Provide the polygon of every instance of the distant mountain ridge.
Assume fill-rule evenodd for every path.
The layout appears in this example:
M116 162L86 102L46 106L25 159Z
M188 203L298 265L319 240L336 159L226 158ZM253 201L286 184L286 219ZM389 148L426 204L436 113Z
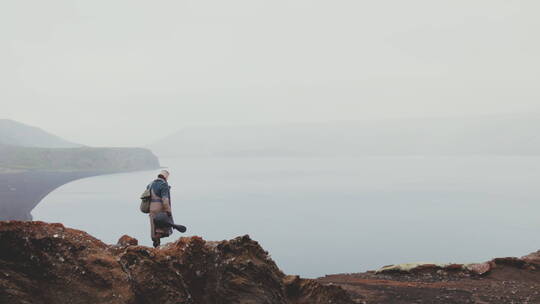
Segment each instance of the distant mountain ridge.
M158 156L227 157L331 157L425 155L540 155L540 114L526 114L449 118L392 119L373 121L314 123L257 126L189 128L180 131L150 146Z
M0 119L0 144L15 146L50 148L66 148L81 147L82 145L70 142L36 127L31 126L8 119Z

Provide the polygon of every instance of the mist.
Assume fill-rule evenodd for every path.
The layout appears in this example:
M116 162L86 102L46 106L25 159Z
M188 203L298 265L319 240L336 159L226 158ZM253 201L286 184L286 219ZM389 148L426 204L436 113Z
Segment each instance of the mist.
M537 39L540 23L536 15L540 5L537 1L276 1L246 0L239 1L3 1L0 5L0 97L3 117L41 127L70 141L93 146L146 146L187 127L228 126L370 120L404 118L457 117L539 111L540 43Z

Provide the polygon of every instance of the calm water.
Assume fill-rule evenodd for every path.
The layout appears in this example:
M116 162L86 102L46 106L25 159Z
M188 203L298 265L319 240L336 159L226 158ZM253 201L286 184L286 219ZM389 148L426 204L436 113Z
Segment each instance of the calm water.
M496 256L521 256L540 249L540 157L366 157L347 159L338 158L286 159L202 158L162 159L162 165L170 167L171 174L173 211L176 221L189 227L187 235L198 235L210 240L220 240L246 234L259 241L286 273L314 277L332 273L365 271L389 264L418 261L443 262L469 262L486 260ZM93 177L73 182L58 189L45 198L32 213L36 220L63 223L67 226L84 230L108 243L114 243L123 234L134 236L143 244L150 245L148 218L138 210L138 196L157 171ZM166 240L171 241L182 235L177 232Z

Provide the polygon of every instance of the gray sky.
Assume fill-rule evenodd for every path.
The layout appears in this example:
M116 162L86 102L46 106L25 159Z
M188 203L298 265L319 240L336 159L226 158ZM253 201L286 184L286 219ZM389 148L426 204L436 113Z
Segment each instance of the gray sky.
M318 0L170 1L78 1L2 0L0 4L0 118L10 118L40 127L73 141L91 145L141 145L149 143L186 126L353 120L408 116L443 116L540 111L540 34L540 1L484 0L379 0L368 1Z

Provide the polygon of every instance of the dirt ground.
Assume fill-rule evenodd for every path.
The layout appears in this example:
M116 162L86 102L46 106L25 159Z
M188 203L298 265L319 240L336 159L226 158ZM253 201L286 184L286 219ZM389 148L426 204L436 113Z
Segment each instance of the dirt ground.
M468 269L463 265L451 265L444 267L433 265L424 265L411 270L403 271L395 268L387 271L371 272L352 274L331 275L318 279L321 283L341 286L350 293L355 303L363 303L460 303L514 303L518 304L535 303L540 303L540 251L522 258L501 258L477 265L483 266L475 269Z

